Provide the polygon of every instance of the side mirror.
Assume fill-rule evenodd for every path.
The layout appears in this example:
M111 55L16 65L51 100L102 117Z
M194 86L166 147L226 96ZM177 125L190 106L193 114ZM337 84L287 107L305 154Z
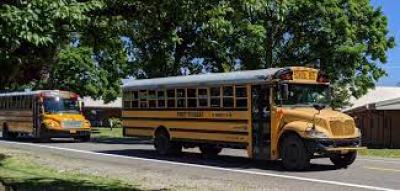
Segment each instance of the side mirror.
M289 89L288 84L282 84L281 87L282 100L288 100L289 98Z

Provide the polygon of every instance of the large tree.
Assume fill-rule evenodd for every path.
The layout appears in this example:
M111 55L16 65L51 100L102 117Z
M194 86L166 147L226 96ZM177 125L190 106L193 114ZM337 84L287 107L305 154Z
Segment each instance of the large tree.
M101 97L107 101L115 99L120 94L121 78L126 76L128 56L124 43L121 39L122 29L116 25L124 25L118 17L132 11L132 7L115 6L112 1L90 0L83 1L75 0L33 0L29 1L3 1L0 6L0 89L16 90L24 88L43 89L57 89L72 90L84 96Z
M195 0L188 1L184 0L166 1L137 1L140 6L134 22L134 27L130 37L134 43L132 51L135 55L136 71L140 74L147 74L139 77L153 77L173 75L179 74L181 67L185 67L196 73L203 71L222 72L237 69L252 69L274 67L282 67L292 65L311 65L319 68L330 76L335 88L335 105L341 105L351 95L358 97L366 93L377 81L387 73L380 66L387 61L386 51L394 46L394 38L388 36L387 21L380 8L374 9L368 0L261 0L257 1L251 0L211 1Z
M232 0L228 1L212 0L176 0L172 1L156 0L128 0L124 1L104 0L33 0L29 1L3 1L0 8L0 89L21 87L21 84L32 84L39 88L58 88L71 89L85 95L96 97L104 97L109 101L118 95L120 84L120 78L128 74L141 78L161 77L181 74L182 68L191 73L210 72L223 72L240 69L253 69L294 65L311 65L318 67L329 75L335 87L335 104L341 104L351 95L358 97L366 93L385 72L380 65L386 62L386 51L394 46L394 39L388 36L387 19L380 9L374 9L368 0Z

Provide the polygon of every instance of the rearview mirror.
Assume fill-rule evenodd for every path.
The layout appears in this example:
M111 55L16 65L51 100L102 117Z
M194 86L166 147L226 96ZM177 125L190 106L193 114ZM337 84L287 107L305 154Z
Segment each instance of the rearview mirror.
M288 100L289 96L289 89L288 84L282 84L281 87L282 100Z

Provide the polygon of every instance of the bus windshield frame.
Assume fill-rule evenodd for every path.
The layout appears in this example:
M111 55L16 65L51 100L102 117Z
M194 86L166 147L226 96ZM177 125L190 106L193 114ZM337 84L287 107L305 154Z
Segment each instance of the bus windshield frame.
M80 113L80 109L79 102L77 99L70 98L56 97L44 97L43 100L43 104L44 112L47 113L71 113L75 114Z
M315 105L324 105L328 107L331 105L331 89L329 84L313 84L291 83L287 83L289 92L288 93L288 99L283 99L282 95L283 91L279 87L275 99L277 104L280 106L299 107L312 107Z

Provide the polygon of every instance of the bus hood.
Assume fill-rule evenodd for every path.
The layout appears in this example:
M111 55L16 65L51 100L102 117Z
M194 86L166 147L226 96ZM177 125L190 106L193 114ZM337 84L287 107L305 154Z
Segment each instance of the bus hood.
M312 123L315 121L315 125L325 129L329 134L328 136L331 138L352 138L360 136L358 130L355 125L353 118L341 112L335 111L331 109L324 109L319 112L315 109L310 107L296 107L298 108L292 107L294 108L282 108L283 116L284 123L288 123L296 121L302 121ZM315 115L315 120L313 119Z
M79 114L69 114L62 113L58 114L46 114L44 115L44 119L51 120L55 121L61 123L59 122L66 121L85 121L85 119L83 115Z

